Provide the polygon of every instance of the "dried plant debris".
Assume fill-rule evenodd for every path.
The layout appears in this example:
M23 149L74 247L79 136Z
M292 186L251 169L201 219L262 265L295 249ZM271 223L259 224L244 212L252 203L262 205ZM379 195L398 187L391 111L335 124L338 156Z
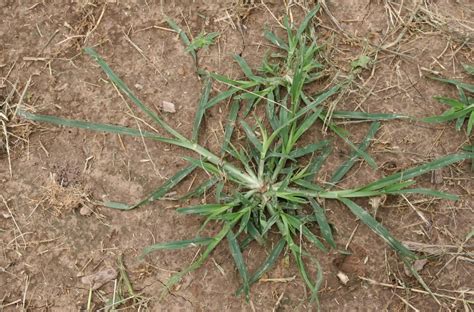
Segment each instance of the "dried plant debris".
M81 280L82 283L88 286L93 290L96 290L100 288L107 283L117 278L118 273L117 272L114 268L110 267L105 269L89 275L82 277Z
M61 186L55 179L49 179L45 186L42 189L42 195L38 203L43 208L52 212L58 216L62 215L66 213L70 213L77 209L81 210L81 215L90 215L92 204L88 197L88 193L79 185L72 185L68 187Z
M8 169L11 175L13 174L12 161L12 154L16 147L28 142L28 138L32 131L31 123L21 119L15 115L20 106L28 107L27 102L29 102L28 90L31 80L31 76L27 81L22 90L18 89L20 84L17 79L16 83L12 83L6 79L0 79L1 84L0 85L0 158L6 156L8 160Z

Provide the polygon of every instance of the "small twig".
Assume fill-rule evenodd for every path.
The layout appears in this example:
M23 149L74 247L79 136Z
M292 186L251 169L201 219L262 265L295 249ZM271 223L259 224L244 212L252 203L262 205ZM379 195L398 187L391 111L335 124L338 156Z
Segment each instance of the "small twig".
M404 194L401 194L401 195L408 204L417 214L423 221L429 229L430 227L431 229L431 224L426 218L423 213L420 212L407 198Z
M39 54L40 56L44 51L49 45L54 38L59 32L59 29L57 29L51 36L48 40L47 42L40 51Z
M419 310L407 301L407 300L395 293L393 294L396 296L404 303L414 311L418 312L421 310Z
M100 15L97 21L97 22L91 30L85 35L84 44L86 43L90 35L96 30L100 23L105 12L106 6L106 4L104 4Z
M376 285L390 288L394 289L398 289L411 291L415 293L430 295L430 293L424 290L414 288L404 287L402 286L385 283L378 282L374 280L367 278L359 276L358 275L359 279L360 279L368 282L373 285ZM447 295L435 293L432 294L437 297L442 298L448 299L456 301L464 301L470 304L474 304L474 300L462 299Z
M17 222L16 221L15 217L12 212L8 205L7 201L6 200L3 196L4 195L0 195L5 206L9 212L10 215L14 224L23 240L25 246L25 248L27 244L23 233L20 228Z

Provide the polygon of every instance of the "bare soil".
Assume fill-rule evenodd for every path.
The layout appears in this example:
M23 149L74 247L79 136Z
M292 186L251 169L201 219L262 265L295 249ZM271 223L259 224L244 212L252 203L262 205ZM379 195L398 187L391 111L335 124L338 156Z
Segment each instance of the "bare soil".
M117 258L122 255L133 287L145 300L120 306L131 311L147 308L152 311L306 311L314 309L290 256L283 256L274 270L252 288L251 303L233 295L240 281L227 247L223 243L203 267L187 276L171 294L160 301L159 297L164 283L172 273L189 265L199 249L159 252L144 259L139 258L142 249L155 242L192 238L200 225L200 219L174 213L182 203L166 199L125 213L96 205L103 200L136 202L185 165L182 156L190 154L177 148L133 138L31 123L13 117L7 124L10 135L9 155L3 137L0 146L0 311L86 311L90 288L80 278L110 268L118 269ZM194 36L203 31L221 31L217 44L198 53L199 67L239 78L243 75L231 58L235 54L241 55L256 69L269 46L262 33L265 27L278 30L278 21L287 13L296 21L300 21L310 1L291 1L289 6L282 1L145 1L7 1L0 2L0 104L15 86L17 91L9 102L17 104L30 76L31 82L22 100L24 107L40 113L82 120L137 126L128 105L93 61L81 52L83 47L94 46L110 65L146 103L158 109L163 100L176 104L177 113L161 113L168 123L189 136L202 85L183 44L164 22L164 14L170 16ZM324 268L324 284L320 296L322 311L394 311L416 309L423 311L472 311L473 289L473 241L466 239L474 224L472 175L468 161L419 178L420 185L458 194L462 198L455 202L416 196L389 198L377 210L377 218L401 240L433 245L443 254L430 257L420 273L433 292L438 294L438 303L430 296L410 289L423 289L414 277L408 276L401 261L375 234L357 221L351 213L337 203L327 202L328 216L334 228L338 245L352 253L345 256L334 251L326 255L315 252ZM462 72L461 63L473 63L474 7L472 1L402 1L402 5L390 1L350 0L326 1L327 9L318 14L316 28L328 62L328 77L348 75L351 62L363 54L370 54L375 61L355 78L352 86L337 105L338 109L374 112L393 112L419 117L442 113L445 108L431 97L437 95L456 96L454 88L426 78L427 74L438 72L445 76L469 80ZM370 150L381 169L374 171L362 162L343 182L349 186L425 162L435 157L455 152L472 139L454 129L454 124L428 124L404 121L385 122ZM201 141L211 149L217 147L222 137L227 107L214 107L206 119ZM114 293L114 279L92 292L92 310L101 310ZM349 147L336 140L337 149L324 173L328 173L348 155ZM245 253L251 269L266 257L266 252L255 246ZM367 124L343 124L356 142L365 134ZM176 191L179 195L206 176L197 175L185 181ZM350 279L344 286L336 275L341 271ZM428 219L431 225L426 226L411 205ZM320 124L314 131L314 137L322 137ZM360 201L369 211L374 212L367 201Z

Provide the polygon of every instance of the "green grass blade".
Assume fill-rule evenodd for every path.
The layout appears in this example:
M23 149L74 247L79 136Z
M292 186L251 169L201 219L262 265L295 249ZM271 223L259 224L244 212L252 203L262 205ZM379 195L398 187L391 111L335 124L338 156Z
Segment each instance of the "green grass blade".
M428 122L438 123L453 120L467 115L474 111L474 104L469 105L463 108L463 109L452 112L451 112L437 116L433 116L422 119L423 121Z
M329 128L341 138L347 144L361 157L369 164L369 166L373 168L373 169L377 169L377 165L374 159L367 153L363 151L356 147L354 143L353 143L348 139L346 134L344 133L342 129L331 123L330 122L329 127Z
M314 216L315 216L323 237L330 245L331 247L336 248L336 246L332 233L331 228L328 222L325 214L323 209L317 202L317 201L312 198L308 198L309 201L311 206L312 207L314 212Z
M279 121L276 113L275 106L275 97L273 92L272 92L268 94L266 104L266 116L273 130L276 130L279 126Z
M457 110L462 109L465 105L465 103L455 99L444 97L434 97L434 99L438 100L440 103L448 105Z
M323 244L307 227L303 225L302 227L301 225L301 232L306 239L311 243L321 250L325 252L328 252L327 248L323 245Z
M423 279L416 269L413 266L411 262L407 259L402 258L402 259L405 264L405 265L412 274L422 286L431 296L439 306L442 306L441 302L438 299L433 293L426 283L425 283Z
M311 302L314 301L318 301L318 299L317 294L318 290L316 286L316 283L313 285L306 270L306 268L303 260L302 259L302 252L299 247L293 243L291 245L290 242L288 243L296 261L297 267L307 286L310 290L311 294ZM317 276L317 282L319 278Z
M302 38L300 37L304 34L303 33L307 28L309 24L320 8L320 4L319 3L307 14L302 22L299 27L296 34L296 38Z
M230 208L234 206L233 204L204 204L200 205L197 205L183 208L179 208L175 211L182 214L195 214L199 215L206 216L214 214L218 214L222 213L226 211Z
M183 42L186 48L186 50L192 57L195 64L197 63L197 57L196 53L194 49L190 49L188 48L192 45L188 37L184 31L180 28L174 20L168 17L166 17L166 21L171 28L178 33L179 36Z
M267 272L274 266L278 259L286 244L286 240L285 239L281 239L274 247L268 256L265 260L258 268L249 279L249 285L251 285L255 283ZM236 291L236 295L238 295L243 291L243 287L241 287Z
M236 121L240 106L239 102L237 101L233 101L230 110L227 123L225 127L225 130L223 143L221 147L221 154L223 155L227 149L228 146L235 128Z
M256 76L252 71L245 60L240 56L236 54L235 56L234 54L234 58L244 73L250 80L260 83L264 83L265 81L265 79L261 77Z
M190 52L193 51L197 53L198 50L209 47L209 46L214 44L214 39L218 37L221 34L218 32L211 32L211 33L204 34L206 33L201 33L196 37L194 38L190 44L186 49L186 52L192 53Z
M305 226L302 221L295 217L288 214L284 214L284 216L288 223L291 227L298 230L309 242L313 244L318 248L325 252L327 252L326 248L320 240Z
M128 205L124 203L116 202L104 202L103 204L105 207L122 210L131 210L136 208L144 204L150 203L156 200L160 199L167 194L167 193L184 179L198 167L194 164L191 164L178 172L152 193L142 200L133 205Z
M240 120L240 122L247 136L247 138L257 150L259 152L263 151L262 150L262 144L258 138L256 136L254 132L251 128L244 120Z
M207 192L220 180L218 177L212 177L202 183L193 190L188 193L184 196L180 197L179 200L186 200L204 195Z
M224 185L224 181L219 181L221 182L217 183L215 191L215 195L216 201L217 203L221 203L223 200L223 195L225 195L223 191Z
M240 89L231 87L228 90L221 92L218 94L213 98L209 100L207 104L206 109L210 109L211 108L217 104L223 101L232 96L239 91L239 90Z
M292 139L296 142L315 122L320 116L321 113L323 109L323 107L319 107L321 108L316 109L312 114L303 121L296 131L294 135L294 139Z
M450 200L455 201L459 199L459 196L452 194L424 188L415 188L413 189L405 189L386 192L384 193L389 194L421 194L435 197Z
M234 234L232 230L229 230L227 234L227 239L229 243L230 250L237 268L242 279L242 284L245 295L248 302L250 298L249 289L250 291L248 272L247 267L246 267L240 247Z
M119 90L126 94L135 105L170 134L177 138L181 140L185 140L185 137L175 130L165 122L153 111L141 102L128 87L115 73L104 60L97 53L93 48L85 48L84 51L89 55L99 64L102 69L107 75L112 82L116 85Z
M379 113L351 112L353 111L335 111L331 114L332 118L343 119L366 120L370 120L379 121L386 120L403 119L410 118L407 116L397 114Z
M249 234L251 239L257 241L257 243L263 246L265 243L265 239L263 238L264 232L262 235L255 226L253 222L249 222L247 225L247 229L248 233ZM244 248L244 246L246 245L242 244L242 248Z
M474 66L467 64L462 64L462 67L463 65L465 71L471 75L474 75Z
M191 247L195 247L199 245L207 245L212 242L213 238L205 238L197 237L197 238L186 240L175 241L160 243L148 246L144 248L142 252L142 256L147 255L155 251L162 250L173 250L186 248Z
M222 173L220 169L215 165L211 163L206 161L202 158L198 159L190 157L183 157L183 159L184 159L190 163L193 164L202 169L208 173L216 175L218 175Z
M394 174L378 180L363 187L359 190L376 190L384 188L393 184L398 183L409 180L413 178L434 170L442 168L452 164L458 162L468 159L474 159L474 153L462 152L464 153L453 154L442 157L428 163L400 172Z
M245 108L242 114L242 118L246 118L256 104L264 97L265 93L262 94L263 91L260 91L260 86L256 86L253 90L252 93L243 93L250 95L246 100Z
M333 150L329 144L327 146L322 149L322 153L318 156L312 159L308 167L306 177L305 175L305 180L310 182L314 180L315 176L320 170L322 166Z
M455 129L458 131L460 131L463 125L467 114L462 116L457 119L455 125Z
M470 136L472 131L472 129L474 125L474 112L473 110L470 114L470 116L468 120L467 128L467 132L468 136Z
M355 216L356 216L373 231L381 237L384 241L398 253L403 256L410 258L416 258L416 255L414 254L402 244L392 236L388 230L384 227L374 218L365 210L354 202L349 199L345 198L339 198L339 200L347 206Z
M18 116L32 121L49 123L62 126L85 129L94 131L111 133L113 134L134 136L135 137L142 137L159 141L166 143L174 144L178 144L178 141L174 139L170 139L157 135L154 133L126 127L125 126L121 126L109 124L88 122L88 121L77 120L67 119L59 117L44 115L35 114L28 112L19 109L17 113Z
M474 85L469 84L458 81L459 80L451 79L441 78L430 76L430 78L435 80L447 83L454 85L459 88L463 89L469 92L474 93Z
M322 140L317 143L309 144L307 146L300 148L295 149L290 153L288 158L299 158L305 156L305 155L313 153L323 148L328 146L329 142L328 140Z
M277 35L270 31L266 30L264 33L265 38L275 45L279 48L288 51L289 49L288 44L282 39L277 36Z
M359 157L361 151L365 152L370 144L376 133L380 127L380 122L374 122L370 127L368 132L365 138L357 148L359 152L353 151L348 160L343 163L336 171L330 179L330 183L334 185L341 181L341 180L345 175L353 166Z
M200 126L206 110L208 106L208 102L209 96L211 90L211 86L212 86L210 78L205 78L204 86L203 89L200 100L199 100L197 112L196 112L193 126L192 137L192 141L197 143L198 139Z
M229 230L233 227L238 220L232 223L226 223L221 230L212 240L207 246L206 250L204 251L198 259L185 269L180 272L174 274L165 284L165 288L160 297L162 298L169 292L172 287L176 284L187 274L199 268L209 256L211 253L227 234Z
M322 192L323 190L323 188L318 185L315 184L303 179L299 179L299 180L294 181L294 183L307 189L312 190L318 192Z

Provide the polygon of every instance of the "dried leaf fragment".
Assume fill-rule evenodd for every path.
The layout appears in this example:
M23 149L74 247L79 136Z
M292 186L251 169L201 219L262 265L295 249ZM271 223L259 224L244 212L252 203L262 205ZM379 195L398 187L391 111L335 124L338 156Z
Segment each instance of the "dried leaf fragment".
M176 111L175 104L171 102L166 101L162 101L161 109L165 112L171 113L175 113Z
M336 276L337 276L341 283L345 285L349 282L349 277L344 272L340 271L339 271Z
M114 280L117 276L117 271L113 268L108 268L101 271L85 276L81 278L81 282L86 285L87 285L93 289L91 290L97 290L108 282Z

